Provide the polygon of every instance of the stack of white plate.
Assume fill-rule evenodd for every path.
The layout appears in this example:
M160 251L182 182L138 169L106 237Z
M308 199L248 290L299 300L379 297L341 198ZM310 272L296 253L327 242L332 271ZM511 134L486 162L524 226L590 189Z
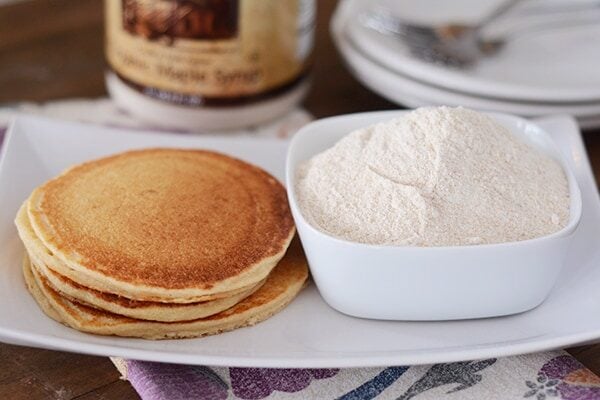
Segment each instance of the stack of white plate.
M591 18L597 18L598 24L585 23L559 28L534 31L507 42L499 53L481 60L473 66L462 69L425 62L413 56L401 39L366 28L360 21L361 12L379 2L364 0L342 0L332 20L331 28L335 43L350 69L362 83L387 99L408 107L431 105L459 105L477 109L517 114L527 117L555 114L569 114L575 116L583 128L600 128L600 6L582 12ZM445 20L454 20L461 14L467 22L474 22L494 6L494 1L454 0L450 2L437 0L417 0L389 1L379 0L394 14L406 20L412 18L421 23L435 24ZM528 25L527 18L536 17L534 12L519 16L522 24ZM531 2L529 6L533 12L532 4L537 7L547 6L549 2Z

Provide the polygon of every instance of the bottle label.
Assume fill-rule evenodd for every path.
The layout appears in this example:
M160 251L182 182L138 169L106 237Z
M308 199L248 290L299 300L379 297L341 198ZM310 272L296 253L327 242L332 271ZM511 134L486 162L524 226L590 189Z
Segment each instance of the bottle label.
M106 52L108 63L121 79L150 96L179 104L200 105L211 99L241 99L275 91L293 84L301 78L308 65L313 45L315 10L315 0L106 0Z

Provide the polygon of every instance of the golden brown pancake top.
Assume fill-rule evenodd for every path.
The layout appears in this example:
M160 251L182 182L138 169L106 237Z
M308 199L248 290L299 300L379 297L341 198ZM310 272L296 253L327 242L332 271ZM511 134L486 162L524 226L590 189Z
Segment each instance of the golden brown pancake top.
M283 252L294 229L284 187L276 179L261 169L236 159L212 151L169 149L151 149L124 153L79 165L40 187L41 200L31 211L40 215L49 228L53 243L65 256L77 255L79 264L118 280L169 289L195 287L210 288L214 283L234 276L268 258Z

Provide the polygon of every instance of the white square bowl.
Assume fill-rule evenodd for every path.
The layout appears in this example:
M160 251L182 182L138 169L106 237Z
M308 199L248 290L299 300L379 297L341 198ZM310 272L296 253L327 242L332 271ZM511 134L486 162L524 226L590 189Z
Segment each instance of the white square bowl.
M555 284L564 263L570 243L581 217L581 195L574 175L551 138L542 128L522 118L501 114L488 114L506 127L517 137L557 160L566 172L570 193L570 219L564 228L550 235L523 241L497 244L442 247L379 246L352 242L331 236L310 225L304 217L297 200L294 188L297 169L300 163L325 150L352 131L400 116L405 112L386 111L354 114L329 118L310 123L298 132L290 144L286 167L286 180L291 208L313 277L322 296L328 304L337 310L356 317L392 320L448 320L490 317L520 313L538 306L548 295Z

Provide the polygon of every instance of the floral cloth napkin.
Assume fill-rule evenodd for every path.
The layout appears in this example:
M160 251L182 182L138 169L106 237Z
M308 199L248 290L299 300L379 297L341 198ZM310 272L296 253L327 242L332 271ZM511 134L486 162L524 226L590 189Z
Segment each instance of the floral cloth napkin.
M191 366L126 360L116 358L112 359L124 378L130 382L143 400L236 399L255 400L264 399L338 399L347 400L392 399L402 400L467 399L480 400L521 399L544 400L548 399L583 400L600 399L600 378L562 350L529 355L422 366L402 366L382 368L344 369L286 369Z
M502 399L531 399L600 400L600 378L563 350L528 355L421 366L395 366L383 368L341 369L287 369L192 366L156 363L111 358L123 377L129 381L143 400L264 399L338 399L349 400L390 399L405 400L458 399L489 400ZM16 112L26 112L73 120L133 128L153 128L123 113L108 99L92 100L71 100L48 103L43 105L21 104L8 108L0 108L0 143L6 126ZM249 129L227 134L268 136L286 138L311 119L304 110L297 110L285 117L261 128Z

